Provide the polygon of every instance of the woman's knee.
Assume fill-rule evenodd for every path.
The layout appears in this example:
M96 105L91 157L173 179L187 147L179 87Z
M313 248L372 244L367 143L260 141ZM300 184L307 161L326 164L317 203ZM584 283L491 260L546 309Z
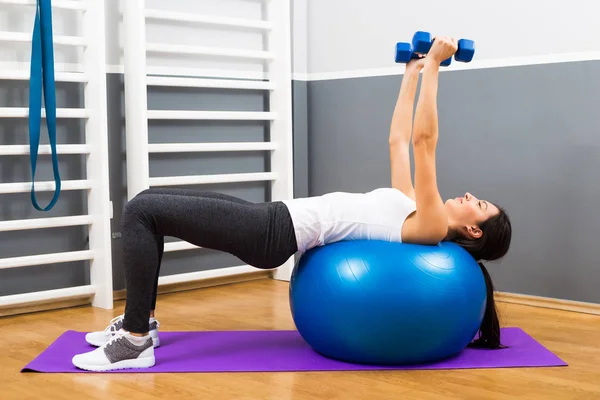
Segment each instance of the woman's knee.
M144 191L141 192L132 199L126 203L123 213L123 219L125 220L131 217L136 217L146 215L152 212L151 211L154 203L151 196Z
M149 195L156 194L159 192L158 188L150 188L146 189L137 194L134 198L139 197L146 195Z

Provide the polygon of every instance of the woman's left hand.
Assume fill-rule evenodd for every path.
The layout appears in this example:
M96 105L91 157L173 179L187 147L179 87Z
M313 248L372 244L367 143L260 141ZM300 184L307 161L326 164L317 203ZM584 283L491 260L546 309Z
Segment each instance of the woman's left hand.
M419 58L415 59L411 59L407 64L406 67L407 72L412 71L419 73L424 67L425 63L425 55L418 54Z

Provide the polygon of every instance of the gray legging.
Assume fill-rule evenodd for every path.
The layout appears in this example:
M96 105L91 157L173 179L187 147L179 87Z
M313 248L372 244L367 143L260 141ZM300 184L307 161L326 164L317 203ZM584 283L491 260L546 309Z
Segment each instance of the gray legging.
M123 256L126 286L126 303L123 329L135 333L146 333L149 328L149 313L156 307L157 285L164 248L164 236L172 236L202 247L230 253L249 265L263 269L276 268L289 259L297 250L294 227L287 207L281 202L252 203L239 198L212 192L204 192L181 189L157 188L143 191L126 204L122 220Z

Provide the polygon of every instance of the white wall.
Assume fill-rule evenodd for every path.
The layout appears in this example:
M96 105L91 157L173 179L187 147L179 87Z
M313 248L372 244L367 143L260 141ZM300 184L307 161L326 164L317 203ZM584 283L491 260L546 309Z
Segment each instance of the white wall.
M543 0L508 0L498 1L462 0L396 1L390 0L310 0L308 11L308 73L315 74L396 67L393 57L395 42L410 41L415 30L425 30L436 34L470 38L476 41L475 62L490 60L527 57L561 53L600 51L600 25L596 19L600 10L600 2L592 0L553 1Z
M292 53L293 73L296 75L305 75L308 71L308 33L307 29L308 25L308 0L292 0L291 10L292 14Z

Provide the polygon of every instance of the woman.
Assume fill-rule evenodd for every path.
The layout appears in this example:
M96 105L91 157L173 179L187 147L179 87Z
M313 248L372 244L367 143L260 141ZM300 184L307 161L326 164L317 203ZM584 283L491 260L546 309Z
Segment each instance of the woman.
M389 141L390 148L392 187L379 189L366 193L334 193L308 198L256 204L218 193L195 192L181 189L152 189L142 192L127 204L123 217L123 250L127 296L124 316L116 317L104 331L91 333L86 336L87 342L100 347L93 351L75 356L72 363L79 368L96 371L151 367L155 364L154 349L158 344L158 323L154 318L157 283L164 245L164 236L173 236L200 246L230 253L252 266L259 268L277 268L298 251L303 252L313 247L341 240L366 239L435 245L444 240L452 240L460 244L478 260L492 260L500 258L508 251L512 227L504 210L486 200L481 200L470 194L443 202L438 191L436 179L435 156L438 134L437 103L438 75L441 61L450 57L457 51L457 40L446 37L437 37L428 55L408 63L392 119ZM500 332L494 304L492 283L484 266L480 262L488 292L487 308L478 338L473 344L490 348L500 347ZM424 75L412 127L415 92L421 70ZM411 181L409 147L412 141L415 162L415 187Z

